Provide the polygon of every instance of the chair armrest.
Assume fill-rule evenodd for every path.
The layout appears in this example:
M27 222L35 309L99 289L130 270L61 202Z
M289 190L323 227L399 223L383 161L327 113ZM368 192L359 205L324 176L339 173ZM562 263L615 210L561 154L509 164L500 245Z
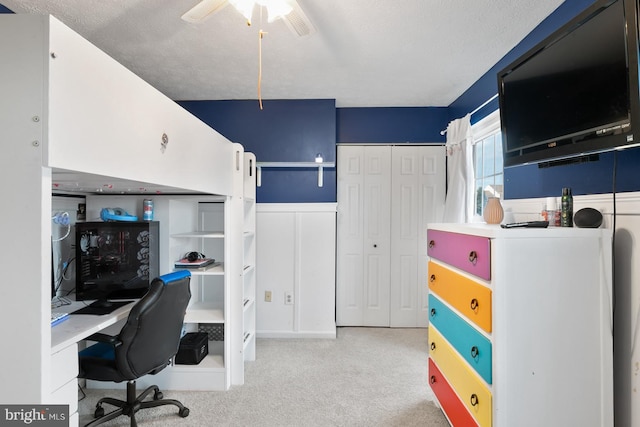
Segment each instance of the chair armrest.
M119 338L118 336L112 336L107 334L101 333L95 333L90 336L86 338L86 340L104 343L110 344L116 347L122 344L122 342Z

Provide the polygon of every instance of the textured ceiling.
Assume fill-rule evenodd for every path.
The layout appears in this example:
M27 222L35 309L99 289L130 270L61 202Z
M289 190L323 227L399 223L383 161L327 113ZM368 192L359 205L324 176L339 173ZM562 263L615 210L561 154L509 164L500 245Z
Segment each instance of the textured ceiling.
M558 0L297 0L317 31L308 37L296 37L282 21L261 22L259 10L255 11L252 26L248 27L243 17L230 5L199 24L186 23L180 17L200 0L0 0L2 4L17 13L52 14L172 99L189 100L257 99L259 52L258 33L260 29L266 32L262 42L262 99L336 99L337 107L414 106L448 106L499 60L540 22L561 4Z

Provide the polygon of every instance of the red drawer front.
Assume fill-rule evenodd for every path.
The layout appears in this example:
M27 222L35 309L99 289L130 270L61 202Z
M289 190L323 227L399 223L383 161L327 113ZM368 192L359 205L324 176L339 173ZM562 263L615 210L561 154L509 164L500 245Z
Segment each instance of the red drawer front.
M459 399L454 391L439 370L430 357L429 360L429 380L430 386L437 398L443 410L453 427L478 427L478 425L463 403Z
M427 252L429 257L437 259L460 269L483 279L487 280L491 280L490 257L490 239L486 237L462 234L429 229L427 232L428 244Z

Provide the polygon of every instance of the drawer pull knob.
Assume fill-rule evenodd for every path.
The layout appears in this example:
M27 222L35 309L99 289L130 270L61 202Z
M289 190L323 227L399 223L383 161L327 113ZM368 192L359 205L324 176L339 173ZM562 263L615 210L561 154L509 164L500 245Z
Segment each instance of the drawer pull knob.
M435 350L436 349L436 345L435 342L432 342L430 345L431 350Z
M435 274L431 274L430 277L430 282L435 282L436 278Z
M435 246L435 242L434 240L430 240L428 244L429 249L430 248L433 248Z
M373 247L376 248L377 248L377 244L373 244Z
M475 407L476 406L479 404L478 397L476 394L472 394L470 398L470 401L471 405Z
M470 262L475 265L477 261L478 256L476 251L471 251L468 256L469 262Z
M432 316L433 318L436 314L436 309L434 308L433 307L430 311L431 318Z
M477 346L473 346L471 349L471 356L474 360L475 359L477 358L479 354L479 350Z
M432 384L436 383L436 377L433 375L431 375L430 378L430 383Z
M479 303L477 299L475 298L473 298L470 303L470 308L474 311L476 311L479 305Z

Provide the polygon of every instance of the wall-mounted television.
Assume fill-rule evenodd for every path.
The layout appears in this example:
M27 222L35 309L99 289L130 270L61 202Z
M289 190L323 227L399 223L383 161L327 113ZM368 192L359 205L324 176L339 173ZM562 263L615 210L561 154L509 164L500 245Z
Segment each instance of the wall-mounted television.
M633 125L639 126L640 102L638 88L638 34L636 0L598 0L583 12L498 73L499 102L503 142L504 167L564 159L633 145L640 142L640 135L634 139Z

